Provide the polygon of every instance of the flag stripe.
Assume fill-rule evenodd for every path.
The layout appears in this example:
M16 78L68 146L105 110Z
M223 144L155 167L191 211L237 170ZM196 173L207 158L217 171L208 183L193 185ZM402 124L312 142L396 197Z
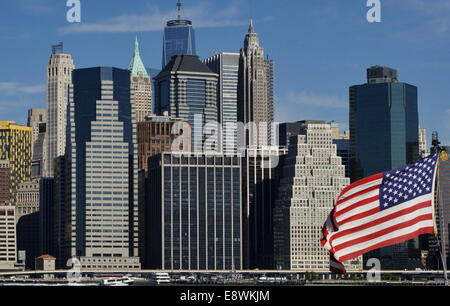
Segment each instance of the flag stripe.
M364 200L359 200L355 203L350 202L351 205L348 206L343 209L339 210L335 213L335 217L338 217L351 211L357 208L373 202L379 200L379 196L378 194L374 196L369 198L365 198Z
M347 199L339 204L339 206L336 206L336 212L339 212L356 203L369 197L372 197L380 194L378 188L375 190L371 190L367 192L362 194L357 197L349 199Z
M329 239L331 244L333 241L337 244L339 244L340 240L334 241L337 239L349 235L353 234L352 237L355 237L354 233L362 234L363 236L365 230L370 229L374 231L373 227L380 226L385 227L391 223L396 222L399 217L407 218L409 214L418 212L424 214L423 210L425 209L425 214L430 213L431 205L431 201L426 201L428 202L423 202L411 207L406 208L384 216L377 218L371 221L367 221L362 224L358 226L354 226L350 228L345 230L341 230L332 235Z
M425 234L430 234L434 233L434 226L432 225L433 221L427 221L427 223L431 223L431 225L425 226L418 229L413 232L399 236L397 236L387 240L381 240L379 243L371 245L371 246L343 256L339 258L339 261L343 262L354 258L372 250L384 247L403 242L404 241L412 239L420 235Z
M380 212L379 201L374 201L376 202L369 203L362 207L360 207L351 212L337 218L337 222L339 226L340 227L345 224L349 222L368 217L379 212Z
M334 249L336 252L362 243L364 242L368 242L374 239L385 235L391 232L398 230L407 228L419 222L428 220L431 218L431 214L427 214L423 215L420 215L410 220L401 223L397 223L389 227L383 228L378 231L372 233L361 237L355 237L348 241L341 243L335 243Z
M378 184L374 186L372 186L370 187L355 193L345 198L338 200L337 204L336 202L336 206L337 212L339 209L341 204L345 203L350 200L355 199L353 200L357 201L362 198L365 198L366 194L372 191L376 191L378 194L379 187L380 185Z
M338 198L345 198L354 193L367 188L369 186L372 186L379 180L381 181L378 184L379 185L380 184L383 177L382 173L378 174L376 174L358 181L344 188ZM368 186L362 186L363 185L364 185L367 184Z
M408 207L417 205L417 204L433 200L429 195L425 195L410 201L411 202L401 204L391 208L388 210L381 211L374 216L370 215L364 218L361 218L344 224L339 226L339 231L347 230L347 229L360 226L361 225L372 221L378 218L382 218L391 214L402 210ZM334 235L338 232L332 230L331 234Z

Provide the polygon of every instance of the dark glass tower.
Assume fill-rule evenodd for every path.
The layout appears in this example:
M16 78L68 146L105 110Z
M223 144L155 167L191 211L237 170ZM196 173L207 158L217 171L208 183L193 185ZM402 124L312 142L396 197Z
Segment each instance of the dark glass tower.
M404 166L417 161L419 154L418 127L418 108L417 87L406 83L398 82L396 70L388 67L373 66L367 70L367 84L359 85L350 87L350 170L352 182L374 174ZM364 261L372 257L380 258L383 270L396 270L413 269L421 267L418 239L414 239L403 243L370 252L364 256Z
M195 31L192 26L192 22L188 20L181 20L181 1L179 0L177 4L178 10L178 18L175 20L168 21L166 26L164 30L163 43L163 48L162 69L171 61L172 56L179 55L196 55Z
M418 157L418 110L417 87L406 83L398 82L396 78L372 76L372 70L379 71L381 67L376 66L368 69L368 83L350 87L350 131L351 177L352 182L365 177L384 171L396 168L416 161ZM383 67L385 72L390 75L386 70L395 72L396 77L396 71L387 67Z

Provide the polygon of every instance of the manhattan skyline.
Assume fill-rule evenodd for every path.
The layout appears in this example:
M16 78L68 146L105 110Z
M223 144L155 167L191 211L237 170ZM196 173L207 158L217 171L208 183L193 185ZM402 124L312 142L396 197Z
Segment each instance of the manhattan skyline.
M275 60L275 120L281 122L314 119L340 122L343 129L348 129L349 86L366 83L366 69L373 65L388 66L398 70L400 81L418 86L419 114L420 127L427 129L428 147L431 143L431 132L437 130L443 144L450 144L450 109L445 89L447 84L446 71L450 64L447 54L450 48L447 37L450 31L450 3L440 0L429 3L424 0L382 1L382 23L368 23L366 1L323 1L319 3L284 1L280 4L265 0L255 1L253 10L249 0L221 1L183 1L182 17L191 20L196 31L197 52L201 60L209 57L215 52L240 52L251 16L267 57ZM133 54L134 39L138 35L142 59L146 67L160 67L163 31L166 21L177 18L176 1L134 1L132 5L125 3L111 3L107 1L81 1L81 24L67 23L65 1L20 0L1 2L3 25L0 29L0 41L3 47L0 63L2 70L0 74L0 120L12 120L25 125L28 108L45 107L45 89L46 65L53 44L64 41L64 52L72 55L76 68L99 66L127 67Z

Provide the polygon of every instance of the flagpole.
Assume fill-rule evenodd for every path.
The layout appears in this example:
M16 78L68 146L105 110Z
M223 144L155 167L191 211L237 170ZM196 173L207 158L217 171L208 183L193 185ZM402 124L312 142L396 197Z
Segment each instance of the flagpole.
M447 273L446 256L446 241L444 232L443 211L441 193L440 185L440 181L438 178L438 204L439 212L440 226L441 238L439 243L439 237L438 240L440 247L441 258L443 266L443 269L445 281L445 286L449 285Z
M443 270L445 282L445 286L449 285L447 272L446 257L445 255L446 247L444 230L443 213L443 206L441 194L440 181L440 173L441 153L445 151L442 147L439 146L440 143L436 140L437 141L432 143L438 155L437 162L438 163L437 168L437 173L436 177L437 181L437 193L438 211L437 211L439 215L440 227L441 238L440 240L439 235L436 230L436 236L438 244L440 251L441 259L443 266Z

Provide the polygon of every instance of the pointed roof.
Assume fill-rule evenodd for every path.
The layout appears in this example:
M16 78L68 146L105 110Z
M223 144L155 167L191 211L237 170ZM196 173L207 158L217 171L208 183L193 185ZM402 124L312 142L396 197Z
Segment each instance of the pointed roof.
M250 25L248 31L248 33L255 33L255 30L253 24L253 19L250 20Z
M148 73L146 69L140 56L138 39L136 35L134 54L128 69L133 77L137 77L141 71L144 77L149 77Z

